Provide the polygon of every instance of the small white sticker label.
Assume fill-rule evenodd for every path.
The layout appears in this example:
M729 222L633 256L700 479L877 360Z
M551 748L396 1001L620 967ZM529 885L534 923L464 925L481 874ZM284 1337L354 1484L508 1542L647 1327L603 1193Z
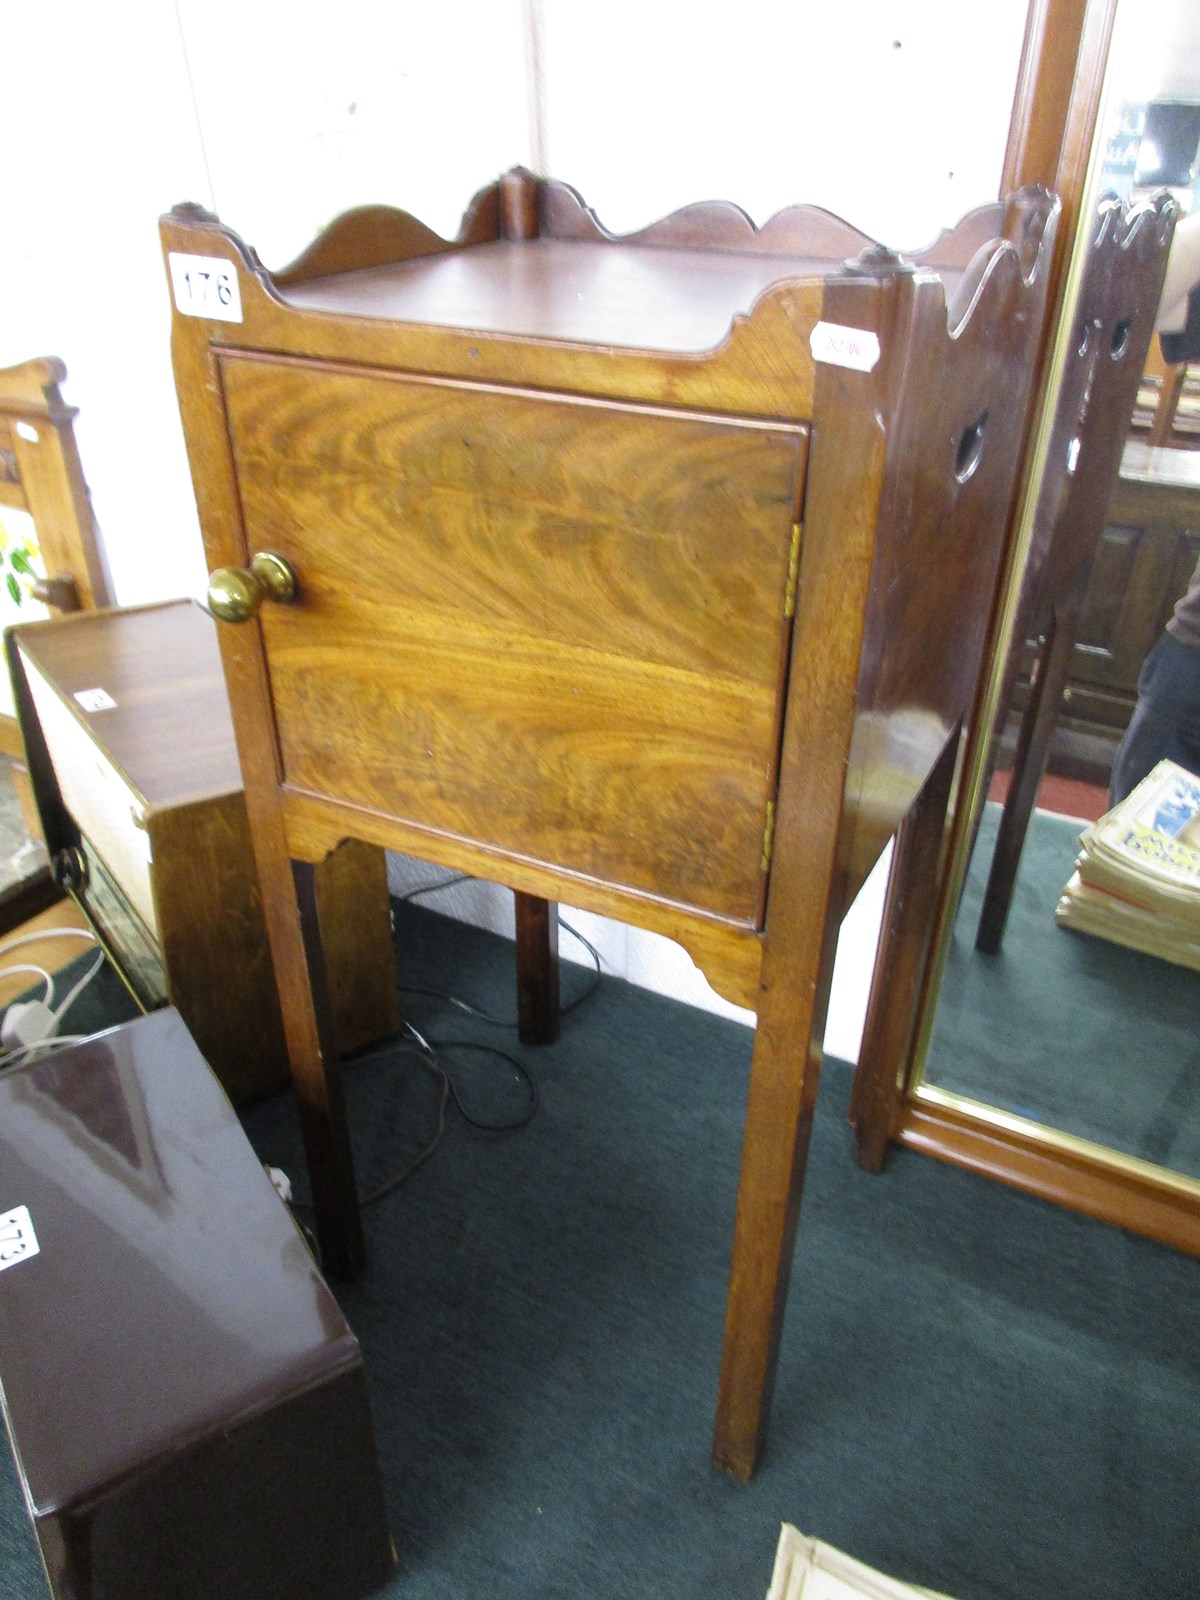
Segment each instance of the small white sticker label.
M136 832L130 840L131 848L135 849L144 859L147 865L153 865L153 850L152 843L144 815L132 809L131 816Z
M879 360L880 346L875 332L821 321L816 324L810 337L810 348L814 360L863 372L870 372Z
M74 697L80 706L85 712L91 713L116 708L116 701L102 688L98 687L76 692Z
M237 270L233 263L224 259L169 252L168 261L176 307L183 315L239 323L243 320Z
M0 1216L0 1272L40 1253L40 1246L35 1233L28 1208L22 1205L14 1208Z
M40 436L38 430L31 424L18 420L15 426L17 435L23 440L32 444L39 444Z

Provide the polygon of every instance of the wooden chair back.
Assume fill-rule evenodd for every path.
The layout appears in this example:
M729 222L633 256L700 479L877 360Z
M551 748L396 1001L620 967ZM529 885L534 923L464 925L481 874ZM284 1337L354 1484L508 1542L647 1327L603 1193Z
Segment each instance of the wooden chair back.
M34 584L34 596L53 610L64 612L112 604L112 592L74 436L73 419L78 412L63 401L59 388L67 373L63 362L53 358L37 358L0 371L0 505L29 513L46 575ZM22 759L22 749L15 717L0 714L0 753Z

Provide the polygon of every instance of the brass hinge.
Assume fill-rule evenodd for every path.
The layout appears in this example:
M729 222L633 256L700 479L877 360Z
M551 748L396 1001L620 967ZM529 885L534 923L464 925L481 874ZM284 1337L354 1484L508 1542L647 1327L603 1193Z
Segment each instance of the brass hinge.
M802 534L802 524L797 520L792 527L784 602L784 617L790 619L794 614L798 583L799 562Z
M769 871L772 857L776 815L776 801L770 798L767 802L761 865L761 869L764 874Z

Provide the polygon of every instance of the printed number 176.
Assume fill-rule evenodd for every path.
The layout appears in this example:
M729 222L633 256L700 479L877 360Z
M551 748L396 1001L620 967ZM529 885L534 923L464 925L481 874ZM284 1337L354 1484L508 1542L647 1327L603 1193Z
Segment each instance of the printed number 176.
M208 302L210 291L222 306L231 305L233 292L229 276L224 273L215 273L202 269L189 269L184 272L183 277L189 296L194 300L204 303Z

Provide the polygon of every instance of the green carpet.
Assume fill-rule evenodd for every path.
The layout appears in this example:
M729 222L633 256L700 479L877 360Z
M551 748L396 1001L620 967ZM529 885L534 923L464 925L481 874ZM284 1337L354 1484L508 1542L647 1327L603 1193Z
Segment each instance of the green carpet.
M882 1179L857 1172L844 1123L849 1071L830 1062L821 1094L766 1464L749 1488L714 1474L707 1463L751 1035L746 1030L608 979L547 1050L521 1052L538 1078L542 1106L530 1126L512 1135L478 1134L452 1115L443 1147L408 1184L369 1213L370 1269L338 1295L366 1353L387 1502L401 1564L384 1593L398 1598L763 1597L784 1518L876 1566L969 1600L1194 1600L1200 1563L1200 1380L1195 1353L1200 1284L1197 1262L915 1154L899 1151ZM346 1074L362 1186L377 1183L423 1141L432 1113L433 1083L419 1067L367 1061ZM510 1009L512 945L405 906L399 910L405 978ZM0 1593L8 1600L42 1596L42 1578L11 1468L0 1478ZM462 1057L459 1092L476 1115L498 1118L518 1110L521 1089L506 1067ZM297 1172L295 1129L285 1096L251 1109L247 1128L262 1155ZM411 1019L437 1037L513 1037L414 999Z
M1017 877L1007 932L998 956L981 955L973 948L984 884L1000 808L987 806L957 922L935 1020L927 1071L931 1083L1194 1177L1200 1177L1200 973L1055 925L1054 908L1073 867L1080 824L1035 811Z

